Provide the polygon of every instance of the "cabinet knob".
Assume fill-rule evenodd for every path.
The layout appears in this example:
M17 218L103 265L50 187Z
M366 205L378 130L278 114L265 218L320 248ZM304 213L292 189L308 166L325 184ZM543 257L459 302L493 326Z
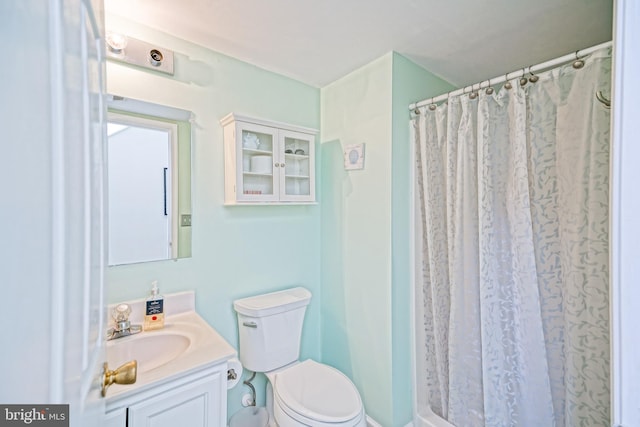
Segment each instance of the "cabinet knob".
M281 165L279 163L275 163L275 167L279 167Z
M285 163L281 163L280 167L281 165L281 167L285 167Z

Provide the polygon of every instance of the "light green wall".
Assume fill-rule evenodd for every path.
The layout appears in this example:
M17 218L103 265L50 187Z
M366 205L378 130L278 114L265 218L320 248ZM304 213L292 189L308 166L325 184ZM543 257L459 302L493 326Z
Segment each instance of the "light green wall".
M190 141L192 133L192 125L188 122L178 122L178 172L179 170L178 181L178 214L180 217L184 214L192 214L192 202L191 179L192 172L191 167L191 144L187 144L182 141ZM178 258L192 257L192 227L188 227L178 226ZM188 176L185 176L184 171L188 171Z
M392 54L388 54L322 89L321 93L322 175L322 267L323 274L322 329L322 361L344 371L354 381L362 396L367 413L384 426L392 426L393 393L390 367L392 360L391 321L391 202L391 136ZM355 143L365 143L365 169L346 172L343 167L342 146Z
M450 90L451 86L400 55L390 53L326 87L321 90L322 178L322 357L324 362L339 368L352 378L361 392L367 413L384 426L403 426L411 420L412 412L411 378L410 257L409 221L410 179L409 103ZM366 143L364 170L344 171L342 153L345 144Z
M236 298L297 285L307 286L314 295L305 323L302 357L319 359L342 370L357 384L369 415L384 426L404 426L411 418L409 243L409 162L408 103L449 90L450 86L396 53L390 53L320 90L120 18L107 16L107 28L121 30L135 37L176 51L174 77L109 61L107 65L107 86L110 93L189 110L194 112L192 185L193 219L193 257L186 259L113 267L107 270L108 302L144 297L152 280L158 279L163 293L195 289L198 312L232 344L237 347L237 325L231 302ZM218 120L231 111L321 129L317 169L320 206L223 207L223 133ZM341 147L347 144L366 143L365 170L345 172ZM239 385L228 394L230 415L240 408L240 397L248 388ZM264 376L256 381L260 404L264 402Z
M412 298L410 260L411 252L410 241L411 223L410 225L411 172L413 165L410 160L413 146L410 140L409 123L410 114L408 108L409 104L456 89L451 85L435 76L396 52L393 57L392 134L392 238L392 338L394 416L394 426L403 426L410 421L412 410L411 334L412 320L410 316L410 302Z
M231 302L237 298L298 285L306 286L314 295L306 317L301 357L320 359L320 207L314 206L224 207L222 128L218 120L230 112L234 112L314 128L320 125L320 93L317 89L173 37L112 16L107 16L107 29L118 29L134 37L175 51L175 76L170 76L108 61L107 66L107 89L111 93L192 111L196 117L193 126L192 206L193 210L192 243L192 258L114 267L107 269L107 292L109 302L143 297L149 292L151 280L157 279L162 293L193 289L196 293L197 311L237 349L237 325ZM240 409L240 396L249 389L240 385L229 392L229 415ZM259 402L264 402L264 377L255 384L260 391Z

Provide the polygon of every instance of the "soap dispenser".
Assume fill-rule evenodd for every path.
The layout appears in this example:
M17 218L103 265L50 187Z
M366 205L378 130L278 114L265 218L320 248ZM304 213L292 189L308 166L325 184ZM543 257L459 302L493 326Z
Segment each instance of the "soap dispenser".
M152 282L151 296L147 299L146 304L144 324L144 330L152 330L164 328L164 309L163 304L164 300L162 295L159 295L159 289L158 291L157 280Z

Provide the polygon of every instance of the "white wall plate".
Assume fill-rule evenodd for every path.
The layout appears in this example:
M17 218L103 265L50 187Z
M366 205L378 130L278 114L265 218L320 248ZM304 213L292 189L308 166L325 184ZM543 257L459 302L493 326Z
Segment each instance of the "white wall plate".
M359 144L352 144L344 146L344 164L345 170L349 170L364 169L365 143Z

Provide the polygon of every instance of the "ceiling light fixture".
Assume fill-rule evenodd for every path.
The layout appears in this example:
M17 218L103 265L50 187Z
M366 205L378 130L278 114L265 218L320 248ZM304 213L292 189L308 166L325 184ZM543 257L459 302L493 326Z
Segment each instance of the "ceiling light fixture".
M174 53L169 49L128 36L121 32L114 30L107 30L105 37L105 54L108 59L173 75L174 69Z

